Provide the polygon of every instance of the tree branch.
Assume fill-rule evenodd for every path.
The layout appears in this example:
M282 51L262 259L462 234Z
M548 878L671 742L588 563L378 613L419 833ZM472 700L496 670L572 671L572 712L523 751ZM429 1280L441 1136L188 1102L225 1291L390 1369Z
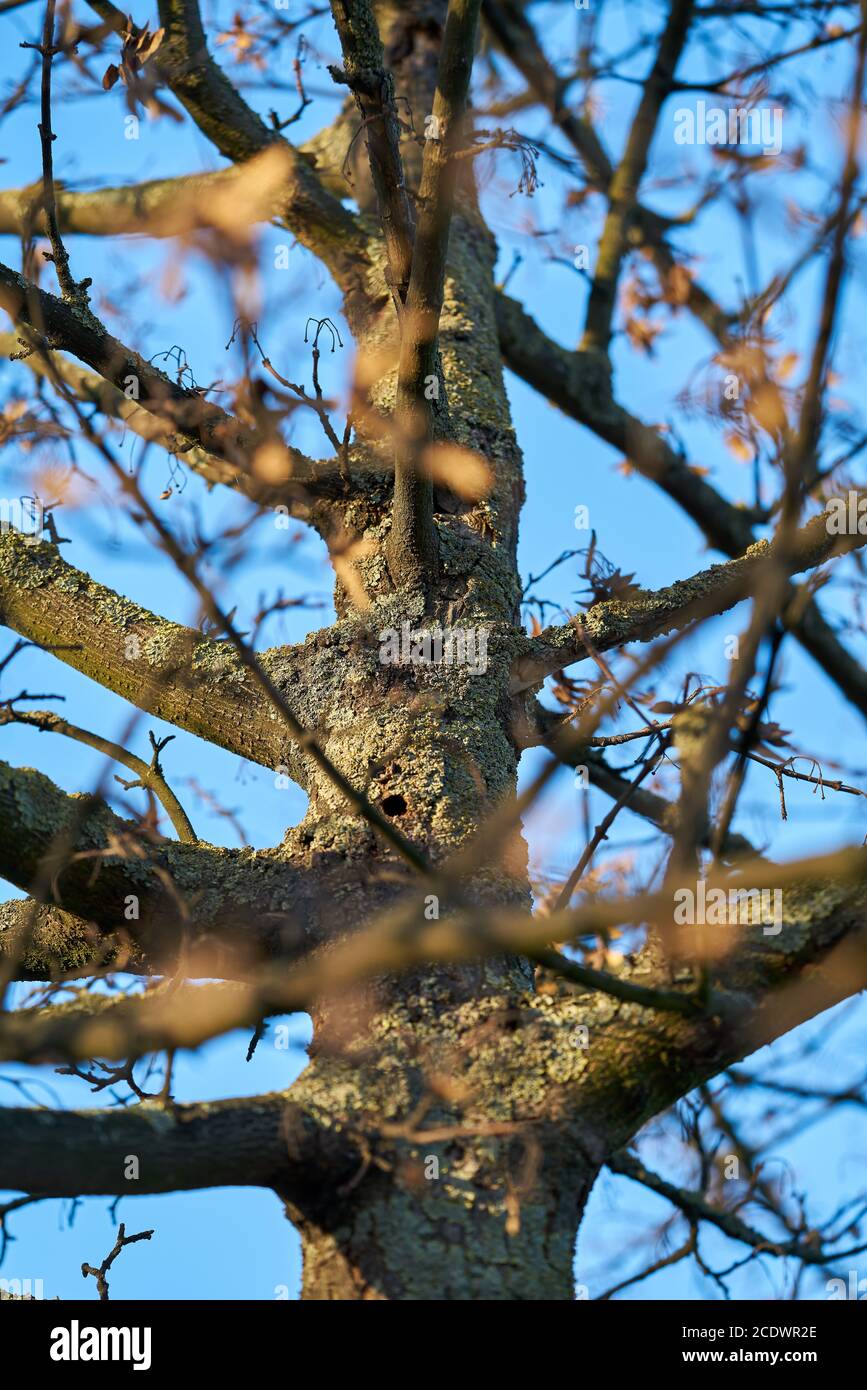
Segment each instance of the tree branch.
M0 536L0 621L143 710L267 767L276 767L286 755L287 742L255 682L229 645L205 637L197 630L165 620L103 586L64 561L55 547L10 530ZM273 653L283 668L292 648ZM291 775L303 775L299 758L293 758ZM261 658L267 666L270 658L267 652Z
M53 143L56 137L52 130L51 74L55 48L55 0L46 0L42 39L40 48L42 73L41 88L41 119L39 125L43 172L41 198L45 214L47 235L51 248L50 259L54 265L63 300L75 307L85 320L91 316L87 288L91 281L76 282L71 272L67 251L62 241L57 223L53 166Z
M642 476L655 483L695 521L715 547L729 555L742 554L754 539L749 514L726 500L654 429L630 414L612 397L609 379L595 355L567 350L546 335L517 301L500 292L496 297L497 325L504 359L508 367L571 418L584 425L624 455Z
M114 934L53 905L41 905L30 899L13 899L0 904L0 978L9 978L19 981L48 981L54 979L71 979L99 975L109 967L133 974L148 974L152 968L143 954L121 929Z
M601 754L590 748L578 746L571 739L567 741L559 737L570 724L562 715L547 709L537 700L533 704L533 729L527 732L527 741L522 740L522 747L545 746L557 755L566 767L586 767L590 783L616 802L629 793L627 809L647 820L666 835L673 835L677 806L665 798L643 787L634 787L620 771L610 766ZM755 854L752 844L741 834L728 833L722 846L723 855Z
M284 1094L274 1093L257 1097L178 1106L143 1105L127 1110L53 1112L45 1109L0 1108L0 1188L46 1196L129 1195L203 1189L225 1186L269 1187L303 1205L316 1191L332 1193L359 1166L360 1156L352 1143L337 1131L327 1130ZM131 1156L138 1160L136 1177L129 1177Z
M170 982L136 994L99 994L88 990L69 1002L18 1009L0 1014L0 1060L27 1063L74 1063L97 1058L120 1061L197 1043L203 1024L219 1033L224 1015L232 1029L244 1025L252 1029L261 1024L262 1012L256 991L242 984L226 983L203 985L179 984Z
M285 184L286 201L283 212L299 240L325 263L343 290L360 290L366 257L359 263L359 236L356 218L322 185L305 157L252 111L209 53L196 0L159 0L159 15L167 34L159 54L159 67L169 86L199 128L226 158L237 164L276 144L285 154L288 166Z
M580 981L598 997L585 999L586 1008L602 1007L597 1001L630 996L623 1006L642 1008L637 1034L641 1036L657 1012L670 1019L680 1010L700 1031L673 1044L667 1034L657 1039L665 1065L661 1085L684 1080L680 1071L673 1077L665 1050L671 1047L695 1048L700 1059L715 1049L715 1063L677 1094L867 984L867 950L860 936L867 918L867 861L863 850L853 850L795 863L777 864L758 858L740 862L738 877L715 872L708 878L708 888L760 882L765 890L784 890L785 909L780 933L769 938L748 927L742 944L712 973L706 991L696 991L691 969L679 971L676 986L684 1005L673 1004L670 971L653 945L611 977L609 972L581 973ZM471 961L509 953L544 959L552 941L568 942L628 923L663 920L672 913L672 894L663 891L618 899L595 899L578 908L532 919L522 912L463 906L446 920L419 923L419 897L410 894L396 909L352 934L327 953L318 953L290 966L280 964L255 972L253 993L227 991L216 1010L205 993L200 1010L187 1009L180 1021L172 1015L170 1001L150 1002L146 1011L128 1022L133 1029L169 1029L189 1047L270 1013L310 1008L376 978L435 963ZM802 967L819 960L835 946L849 949L851 958L824 978L802 973ZM71 1050L84 1045L74 1039L79 1023L62 1030L63 1044ZM628 1126L634 1111L625 1106L625 1128L614 1147L624 1144L635 1131ZM126 1038L100 1037L103 1050L125 1048ZM771 997L776 1011L769 1022L755 1011ZM642 1121L672 1102L670 1097L640 1113ZM228 973L222 964L200 971L211 976ZM51 1044L61 1046L56 1032Z
M592 182L602 192L608 195L615 170L590 121L585 114L573 114L563 102L564 85L548 62L530 22L512 0L484 0L483 13L488 26L499 44L581 159ZM636 246L649 245L659 276L665 281L678 262L665 241L666 220L639 204L635 203L631 230ZM691 279L688 290L687 307L721 341L727 338L732 319L697 282Z
M188 973L237 979L267 956L292 955L310 946L327 892L328 871L301 870L282 857L164 840L149 842L132 823L122 820L98 797L68 796L41 773L0 763L0 874L25 892L32 891L115 937L125 933L154 969L176 969L181 958ZM48 885L42 893L37 886L42 880Z
M395 581L427 592L438 570L438 542L433 520L433 486L421 460L432 435L432 405L425 393L426 382L435 376L440 315L442 310L449 235L460 165L453 155L462 147L465 115L474 55L480 0L450 0L444 34L432 114L438 137L426 140L418 200L420 206L405 313L401 317L401 343L397 386L395 480L391 530L387 545L389 568Z
M151 740L154 751L150 764L114 742L70 723L52 711L39 710L20 711L6 705L0 709L0 726L13 723L34 727L41 732L55 732L93 748L136 773L138 782L124 784L127 790L134 786L150 790L163 806L180 840L186 843L194 843L198 840L190 821L180 802L165 779L159 759L163 741L158 745L151 733Z
M580 631L585 628L598 652L620 648L634 641L645 641L683 627L698 619L722 613L750 595L777 554L775 546L765 540L752 544L744 556L712 567L657 591L642 591L626 599L596 602L583 616L560 626L549 627L528 642L513 666L512 693L537 686L546 676L589 654ZM787 572L795 573L821 565L828 560L867 544L867 535L852 533L839 536L828 532L828 514L823 512L806 524L787 545L784 561Z
M103 1260L99 1268L94 1267L86 1262L82 1262L81 1271L84 1277L91 1276L95 1278L100 1301L109 1301L109 1286L107 1278L108 1272L115 1260L126 1246L144 1240L150 1240L154 1233L153 1229L126 1236L125 1223L119 1223L118 1234L114 1247Z
M174 452L182 454L191 443L244 471L261 439L217 405L204 399L200 391L180 385L95 323L83 317L62 300L42 290L8 267L0 264L0 305L16 324L23 324L46 339L50 347L66 349L90 366L119 391L132 396L142 408L158 418L167 435L176 436ZM315 464L286 445L287 476L291 476L297 463L303 475L315 470Z
M309 461L296 451L286 450L286 481L267 481L257 474L254 460L246 459L233 463L198 446L180 441L172 421L162 418L100 376L50 350L47 362L41 350L22 356L22 346L39 344L38 336L27 328L14 333L0 333L0 356L19 359L33 374L54 384L55 373L80 402L96 406L107 418L119 420L139 437L165 449L206 482L231 487L262 508L286 507L288 514L309 524L326 538L338 523L337 513L346 495L346 479L339 460ZM356 483L388 480L385 465L354 475Z
M753 519L749 512L730 503L701 477L655 430L639 421L613 399L608 377L593 355L565 350L546 335L517 302L500 292L496 297L497 325L506 366L566 413L624 454L640 474L657 485L695 521L712 545L731 557L741 556L753 542ZM867 718L867 673L842 645L812 599L800 596L786 608L792 633L851 701Z
M695 0L672 0L653 65L643 84L641 98L627 140L624 154L611 179L608 190L609 207L600 240L595 272L588 301L585 328L581 346L583 350L608 353L620 266L628 245L628 233L634 216L640 183L647 166L651 144L662 108L673 87L675 69L686 42Z
M629 1004L582 1007L582 997L565 998L556 1005L565 1029L582 1022L588 1029L592 1065L575 1077L572 1119L575 1142L591 1147L603 1161L629 1143L645 1123L705 1081L828 1008L867 987L867 879L843 882L831 864L826 872L782 885L783 921L779 935L764 935L759 928L694 927L695 933L733 933L726 955L711 962L709 1007L690 1018L658 1010L637 1013ZM657 943L650 942L632 963L624 962L623 977L649 989L670 987L671 967L660 959ZM782 884L783 866L760 861L735 881L742 883ZM561 1113L570 1103L566 1086L554 1091L550 1103ZM640 908L619 920L654 919Z
M712 1204L703 1193L676 1186L650 1170L636 1157L624 1149L609 1157L607 1164L611 1171L638 1183L669 1201L691 1221L708 1222L730 1238L760 1252L783 1258L795 1258L807 1264L823 1266L837 1257L835 1253L827 1252L814 1242L795 1237L779 1241L752 1228L736 1213Z
M248 165L239 163L236 167L90 191L56 190L57 223L61 234L100 236L141 235L153 238L188 237L198 229L214 227L213 202L226 208L247 183ZM279 151L289 151L278 187L265 191L257 214L261 219L271 219L297 237L331 271L337 284L348 293L356 292L371 264L367 237L353 215L331 194L325 193L312 169L315 157L280 140ZM0 191L0 232L21 237L45 233L47 228L37 186ZM324 197L322 206L311 209L311 182L316 201Z
M384 67L383 50L375 17L368 0L332 0L331 9L343 51L345 69L330 68L335 81L345 83L354 95L365 133L370 168L380 214L389 268L390 285L397 307L402 309L409 287L415 230L413 212L405 181L400 152L400 131L395 102L393 77Z

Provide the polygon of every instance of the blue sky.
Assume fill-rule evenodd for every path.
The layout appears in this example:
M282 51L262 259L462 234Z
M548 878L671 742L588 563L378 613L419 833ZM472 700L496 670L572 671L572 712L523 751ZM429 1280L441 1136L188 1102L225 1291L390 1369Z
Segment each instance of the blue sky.
M604 555L649 588L702 569L712 559L694 525L648 482L618 471L616 454L510 375L507 383L517 432L525 451L527 486L519 552L522 575L538 574L562 551L588 543L572 524L576 506L586 504ZM124 1253L112 1283L114 1297L267 1299L299 1289L298 1242L272 1194L235 1190L124 1199L117 1214L133 1230L154 1226L155 1238ZM122 317L101 306L113 331L148 355L182 344L199 382L213 381L238 365L224 347L232 330L227 295L199 259L186 257L178 282L170 272L172 248L136 240L72 238L69 243L76 278L89 275ZM540 160L542 187L532 201L509 196L519 173L505 158L491 177L486 197L505 275L516 251L525 258L508 284L546 330L567 346L576 345L583 321L585 281L538 248L569 258L571 246L594 243L599 221L591 208L562 211L563 178L550 160ZM189 123L142 122L138 141L127 140L119 97L101 90L64 98L56 108L55 173L72 186L87 188L221 166L219 155ZM304 812L304 795L274 786L274 775L149 718L141 718L129 743L143 754L149 731L177 734L163 762L201 837L217 843L238 843L230 825L196 796L190 777L239 815L253 845L272 845ZM670 422L725 495L750 500L748 471L727 452L716 427L678 416L674 400L691 373L706 371L713 351L704 332L681 314L648 360L618 338L613 349L618 395L633 412L649 422ZM104 497L60 512L65 558L137 601L179 622L195 620L194 596L105 492ZM840 166L840 134L818 98L844 90L850 59L834 49L808 60L814 96L786 117L785 154L809 137L810 155L801 174L770 173L762 182L756 254L762 281L791 256L795 246L785 224L786 199L817 199L823 174ZM262 645L296 640L331 620L331 572L321 542L300 526L281 532L259 522L257 555L240 570L214 576L221 599L246 627L262 593L310 594L323 608L292 610L267 630ZM91 1199L76 1209L70 1230L68 1204L48 1201L12 1219L15 1242L0 1275L43 1279L46 1295L95 1297L80 1275L80 1261L104 1255L114 1241L108 1201ZM781 827L774 780L755 768L743 794L738 827L773 855L790 857L862 841L864 803L846 796L822 800L807 786L787 790L789 821ZM286 272L271 268L284 232L266 228L261 243L265 282L262 340L279 368L303 374L309 361L303 339L307 316L339 315L338 299L324 272L303 248L293 248ZM818 758L864 766L862 721L794 643L787 641L774 717ZM303 1066L307 1020L290 1022L295 1047L278 1051L270 1034L246 1064L246 1037L231 1035L179 1060L174 1093L180 1101L285 1088ZM663 1205L631 1183L606 1177L596 1187L581 1237L577 1274L594 1296L631 1266L631 1241L664 1214ZM865 1120L850 1106L777 1150L824 1215L865 1182ZM117 738L133 713L128 705L43 653L25 652L9 672L9 684L64 695L64 714ZM785 1062L805 1039L831 1033L827 1045L795 1072L800 1080L855 1077L863 1052L865 1010L856 1004L832 1031L828 1015L750 1062L772 1065L778 1079L794 1074ZM581 804L570 773L564 772L525 827L536 868L567 874L583 848ZM76 744L19 727L0 734L0 757L39 768L70 792L89 788L103 774L103 758ZM733 211L720 207L681 240L696 257L696 270L725 302L747 275ZM855 406L864 387L862 252L854 258L847 310L837 337L838 396ZM7 117L0 183L13 188L39 177L38 109L28 104ZM689 205L694 189L683 175L685 154L673 141L673 101L662 116L654 148L654 172L670 182L646 195L653 206L671 212ZM681 650L669 670L724 675L724 638L743 629L748 614L743 608L706 625L700 638ZM21 1103L15 1082L39 1077L30 1099L46 1100L45 1085L64 1107L105 1103L78 1080L6 1065L0 1069L0 1103ZM239 501L189 478L163 514L181 529L195 509L211 532L239 514ZM630 1291L624 1297L720 1297L718 1288L680 1264ZM36 37L38 9L31 5L1 19L0 80L22 71L17 41ZM813 272L803 276L786 327L786 347L801 354L810 340L820 282ZM600 125L609 149L618 149L638 89L611 82L601 89ZM313 56L305 71L316 100L291 132L299 142L330 118L329 76ZM574 51L576 15L561 5L538 7L547 46L565 60ZM634 0L611 6L611 41L622 47L659 7ZM574 563L561 566L539 587L545 596L575 612L579 585ZM648 863L646 823L624 812L607 850L631 849ZM767 1274L751 1267L731 1284L737 1296L772 1297L781 1276L767 1264ZM676 1176L676 1152L670 1134L648 1138L644 1157ZM153 501L171 479L172 461L152 451L143 478ZM340 394L352 351L322 357L324 390ZM0 363L0 400L30 391L27 368ZM292 109L292 96L259 88L247 97L260 111ZM23 461L9 450L0 461L4 494L15 495ZM294 438L300 447L323 453L318 437L301 420ZM706 1250L723 1265L739 1253L710 1234ZM13 238L0 237L0 258L17 266L19 250ZM759 1101L741 1111L752 1125L765 1124ZM545 125L537 112L521 128L541 135ZM141 444L128 436L117 448L126 459ZM533 752L522 760L522 780L539 766ZM152 13L140 0L131 8L138 23ZM703 75L701 54L688 64L692 76ZM609 803L593 793L595 820ZM313 35L335 50L320 25Z

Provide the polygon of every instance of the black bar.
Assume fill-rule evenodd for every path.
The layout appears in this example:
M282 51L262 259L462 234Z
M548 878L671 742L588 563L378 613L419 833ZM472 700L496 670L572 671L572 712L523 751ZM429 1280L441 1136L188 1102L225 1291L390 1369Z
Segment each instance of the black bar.
M96 1381L103 1375L134 1374L137 1380L185 1370L226 1380L235 1370L257 1379L266 1367L294 1362L307 1334L316 1338L306 1349L335 1368L342 1356L355 1359L364 1352L368 1328L380 1337L383 1324L331 1304L324 1315L315 1305L282 1301L240 1302L31 1301L0 1303L0 1382L12 1347L25 1348L28 1371L60 1383L79 1374ZM862 1310L844 1305L867 1300L840 1296L838 1300L793 1302L757 1301L576 1302L545 1307L541 1324L534 1321L531 1298L521 1308L530 1342L519 1336L518 1343L541 1350L535 1331L556 1338L558 1362L572 1345L586 1371L588 1350L619 1376L629 1371L664 1377L678 1371L699 1384L710 1370L762 1369L771 1385L776 1374L798 1369L827 1377L860 1366L866 1326ZM423 1309L407 1303L384 1314L397 1329L421 1314L426 1335L460 1325L460 1337L474 1331L485 1338L488 1316L507 1311L500 1305L474 1304ZM488 1344L493 1366L509 1344L508 1338ZM353 1335L349 1342L332 1339L344 1325ZM517 1331L513 1314L502 1328Z

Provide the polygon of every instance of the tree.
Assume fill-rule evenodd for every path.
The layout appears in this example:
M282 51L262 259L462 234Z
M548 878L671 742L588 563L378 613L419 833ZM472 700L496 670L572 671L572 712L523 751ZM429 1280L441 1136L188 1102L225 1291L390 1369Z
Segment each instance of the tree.
M799 763L772 714L783 650L800 644L847 703L867 715L867 681L842 627L817 600L818 578L857 576L865 498L847 472L865 440L828 388L863 197L859 158L867 15L858 4L646 4L632 52L605 51L606 5L578 6L579 54L546 53L541 20L566 8L490 0L333 0L316 42L340 44L329 74L345 98L332 124L298 147L290 128L311 103L304 16L265 9L212 33L194 0L160 0L157 28L131 22L108 0L59 12L50 0L10 110L40 81L42 177L0 196L0 232L20 238L22 269L0 266L8 379L31 398L6 408L4 431L32 454L77 437L80 454L194 589L200 626L167 622L74 566L62 552L62 512L34 485L30 514L5 517L0 543L0 612L19 642L35 644L137 707L300 784L309 809L267 852L202 842L166 775L155 735L149 761L20 695L2 702L3 717L97 747L148 793L148 813L121 816L107 803L109 785L71 797L40 772L1 764L0 873L29 896L2 906L0 1057L63 1066L144 1100L137 1061L164 1052L164 1079L155 1099L108 1112L0 1109L0 1186L30 1199L127 1193L133 1160L141 1193L238 1184L274 1189L303 1238L305 1299L570 1299L576 1235L588 1195L605 1165L667 1199L688 1233L669 1261L699 1255L698 1232L713 1226L756 1257L793 1259L799 1279L859 1249L856 1217L816 1226L786 1199L733 1128L714 1077L736 1086L739 1061L867 984L864 849L774 862L745 836L738 801L749 770L763 766L780 787L797 780L857 798L858 788ZM588 603L545 627L546 601L519 580L516 543L524 486L503 367L594 434L677 505L723 558L661 589L647 590L605 560L592 527L576 552ZM336 620L297 645L262 648L218 596L205 567L214 542L173 522L142 469L128 471L116 451L121 427L168 454L179 474L237 496L239 545L257 521L305 523L322 538L334 563ZM91 281L75 278L79 238L135 235L196 249L221 270L232 292L238 379L200 389L179 353L175 375L105 327ZM792 262L717 301L682 244L723 203L739 214L749 248L765 177L808 157L784 148L775 125L804 92L803 64L832 55L849 77L840 156L793 212ZM193 122L226 161L218 171L80 191L54 180L52 81L67 70L125 103L128 121ZM484 212L492 166L532 196L542 161L563 183L564 210L600 232L568 257L586 284L584 330L576 350L556 343L497 279L497 247ZM313 385L295 383L271 361L255 308L261 222L284 229L328 270L357 350L345 429L320 384L319 362L341 330L329 317L308 322ZM753 501L717 489L668 427L645 423L617 399L617 354L646 351L690 317L710 344L704 394L690 384L679 399L752 465ZM176 1052L293 1010L308 1010L316 1025L309 1066L286 1093L180 1106L171 1097ZM566 881L532 886L520 822L564 764L612 803ZM691 1096L686 1142L698 1166L684 1185L650 1170L633 1145L640 1129ZM621 877L592 863L624 807L656 827L661 863ZM297 91L298 110L264 119L212 56L217 40L241 59ZM690 677L684 648L715 617L745 602L748 614L717 681ZM688 206L663 215L644 199L665 122L665 161L689 152ZM782 347L787 314L807 270L822 286L798 384ZM619 155L593 105L607 84L636 97ZM301 411L323 428L329 456L315 460L287 440ZM14 981L48 982L34 1005L8 1008ZM518 761L531 747L549 755L518 797ZM621 746L642 739L636 772L618 762ZM729 1139L728 1155L709 1141L704 1115ZM672 97L700 101L672 124ZM118 977L134 982L122 994L93 984Z

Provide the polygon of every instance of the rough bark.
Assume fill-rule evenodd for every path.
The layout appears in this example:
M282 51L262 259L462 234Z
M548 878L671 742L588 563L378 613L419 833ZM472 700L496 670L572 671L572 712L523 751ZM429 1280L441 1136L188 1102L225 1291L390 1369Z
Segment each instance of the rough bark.
M438 0L377 4L378 40L366 6L335 5L346 24L347 75L365 117L383 123L368 141L371 168L353 151L355 215L335 197L343 153L357 126L351 107L316 147L315 164L284 143L243 101L210 57L194 0L160 0L168 40L160 61L176 97L224 157L239 164L277 143L290 166L281 217L335 274L360 355L392 357L372 391L373 418L358 421L359 460L382 460L381 425L401 405L401 308L416 273L406 242L414 234L427 336L409 354L415 396L425 368L434 369L443 391L426 424L429 436L483 456L493 480L486 498L470 502L446 487L425 487L419 517L433 538L405 565L392 562L412 531L387 476L353 475L339 505L341 527L361 541L352 584L337 583L337 623L298 646L264 652L261 666L329 762L438 869L515 795L518 761L535 717L526 692L586 650L574 625L527 639L517 625L521 593L515 555L524 476L504 384L503 361L631 458L735 559L659 592L592 607L585 624L600 649L644 639L739 601L764 554L744 513L725 502L653 431L616 405L601 355L558 350L495 285L496 243L480 215L469 175L446 192L412 140L398 149L395 95L419 127L433 107L447 5ZM704 1080L865 981L863 866L848 879L793 887L779 939L751 929L713 973L713 1009L659 1009L569 982L538 993L531 959L504 948L379 976L362 989L316 999L310 1065L286 1094L207 1106L142 1105L131 1113L73 1114L0 1110L0 1184L46 1194L126 1193L124 1155L141 1157L145 1192L237 1183L272 1187L303 1236L305 1300L570 1300L575 1240L587 1196L602 1165L648 1120ZM296 745L231 645L147 613L67 564L54 546L0 535L0 615L4 623L140 707L265 766L285 769L310 795L305 818L271 849L255 852L158 841L137 856L131 829L104 805L66 796L38 772L0 768L0 872L43 899L32 921L26 904L0 907L0 966L14 958L19 979L86 972L111 959L143 974L173 964L241 981L263 957L278 963L317 947L322 959L423 886L342 795L328 769ZM59 368L75 392L110 389L100 408L116 414L125 370L143 375L155 417L168 408L206 478L236 484L219 466L250 453L239 424L180 390L129 349L10 272L0 272L0 300L13 316L88 363L97 378ZM35 1056L112 1054L121 1021L134 1051L167 1042L152 1001L125 1000L85 1018L93 1031L64 1052L69 1010L42 1016ZM524 841L515 833L463 873L463 903L529 921L531 900ZM436 623L485 633L488 667L394 664L380 657L381 631ZM170 235L171 180L101 201L116 230L130 232L157 211L154 234ZM566 113L528 46L522 60L603 188L616 173L589 128ZM657 991L688 986L652 943L621 966L622 982ZM646 140L622 191L636 225L664 263L669 254L650 215L636 202ZM510 56L521 58L524 20L514 5L489 6L493 30ZM62 194L58 202L61 229L90 232L95 214L90 195ZM841 666L816 609L796 627L806 645ZM40 225L28 202L0 196L0 228ZM44 879L57 834L70 828L78 858ZM234 1024L256 1020L257 1001L238 991L220 995ZM816 565L832 550L819 519L796 560ZM401 180L435 200L413 231ZM12 1027L0 1031L0 1056L22 1056L27 1040ZM785 992L808 966L822 986L804 999ZM642 812L667 829L672 808L646 792ZM350 13L362 12L369 64L356 58ZM605 290L608 313L624 229L612 229L612 274ZM297 458L298 478L323 487L315 465ZM668 77L692 6L681 4ZM848 670L840 684L860 701L864 678ZM130 892L141 908L132 922L123 913ZM713 315L695 288L696 312ZM325 511L309 515L326 535Z

